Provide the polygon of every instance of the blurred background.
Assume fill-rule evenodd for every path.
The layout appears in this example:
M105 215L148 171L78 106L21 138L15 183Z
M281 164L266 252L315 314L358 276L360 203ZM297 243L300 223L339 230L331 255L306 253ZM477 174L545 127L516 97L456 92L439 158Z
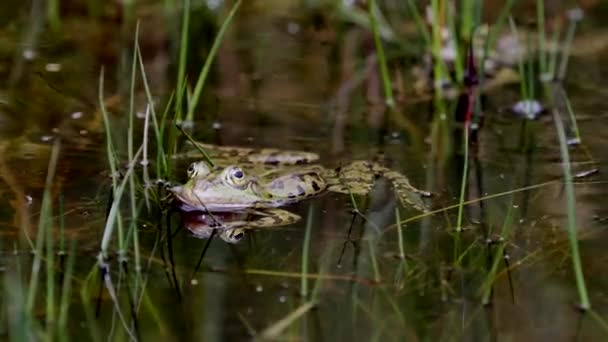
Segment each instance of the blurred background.
M603 1L350 0L184 1L4 0L0 10L0 268L4 285L0 303L0 336L5 339L180 340L438 340L604 340L608 332L608 284L605 276L608 211L602 203L608 192L604 170L607 164L608 92L608 3ZM215 145L311 151L320 154L320 164L331 169L354 160L380 160L409 178L413 185L430 192L428 215L399 204L387 183L379 180L367 197L331 193L286 207L303 219L284 227L250 230L239 244L197 238L181 227L179 215L168 211L162 184L185 182L188 162L171 156L183 152L186 139L175 124L196 140ZM136 157L133 146L149 148L150 176ZM126 188L123 203L120 182L134 180L135 186Z

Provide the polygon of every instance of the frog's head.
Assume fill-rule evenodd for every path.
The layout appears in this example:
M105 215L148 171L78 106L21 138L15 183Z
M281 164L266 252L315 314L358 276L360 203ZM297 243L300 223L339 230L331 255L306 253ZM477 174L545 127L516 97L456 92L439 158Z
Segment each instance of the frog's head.
M195 163L189 170L189 175L192 175L186 184L173 187L170 190L182 204L182 209L188 211L199 210L215 212L219 212L236 211L254 207L259 203L266 201L272 197L258 182L254 176L249 176L240 168L236 166L231 166L221 169L210 170L207 166Z

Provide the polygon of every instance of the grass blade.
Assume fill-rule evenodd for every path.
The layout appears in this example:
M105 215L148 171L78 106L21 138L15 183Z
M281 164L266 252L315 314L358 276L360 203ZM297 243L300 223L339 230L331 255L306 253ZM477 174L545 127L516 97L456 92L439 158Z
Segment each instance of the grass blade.
M198 103L211 66L214 60L225 33L242 2L242 0L238 0L231 9L226 19L220 28L202 68L196 83L191 99L188 104L188 110L186 120L191 121L193 120L194 112Z
M553 110L553 120L558 134L564 179L565 194L566 198L567 222L567 228L577 288L579 293L580 305L580 309L587 310L591 308L591 304L587 292L579 250L577 234L576 213L576 201L572 178L567 140L562 120L557 110Z
M394 105L394 100L391 81L389 75L386 59L378 27L378 23L375 15L375 11L378 11L375 0L369 0L368 12L372 33L374 38L374 42L376 50L378 65L380 69L386 105L391 109Z

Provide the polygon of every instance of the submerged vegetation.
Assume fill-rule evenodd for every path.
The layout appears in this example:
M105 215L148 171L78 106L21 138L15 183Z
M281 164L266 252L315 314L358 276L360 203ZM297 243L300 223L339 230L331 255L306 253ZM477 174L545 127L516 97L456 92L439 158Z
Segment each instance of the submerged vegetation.
M64 340L237 339L368 340L542 338L572 336L585 341L608 336L608 312L603 275L606 211L596 205L606 193L601 174L605 101L587 100L592 88L600 98L608 85L600 79L581 80L588 58L607 54L605 32L596 22L608 16L603 3L590 1L587 8L563 8L551 1L408 0L328 1L169 1L158 4L126 0L120 4L33 0L28 24L14 23L5 13L1 29L23 41L0 41L1 50L17 57L0 61L6 79L0 91L2 124L0 160L3 200L3 295L0 331L11 340ZM234 158L237 145L275 156L303 149L334 173L343 193L282 202L283 210L256 207L208 212L203 199L194 214L181 213L173 185L222 177L227 173L205 146L222 145ZM287 176L319 171L297 161L285 168L235 169L260 188ZM368 170L374 186L359 192L347 183L350 162L363 159L387 166ZM421 214L403 203L402 186L425 198ZM70 51L78 48L90 52L82 66L71 66ZM187 166L194 160L205 160L206 174L197 176ZM93 44L69 31L83 26L83 36L103 36ZM602 103L596 115L587 115L586 103ZM72 84L69 78L86 68L90 74ZM37 171L45 177L37 186L35 173L21 175L18 170ZM415 190L401 172L426 191ZM584 9L602 12L583 19ZM22 104L25 97L34 99L34 105Z

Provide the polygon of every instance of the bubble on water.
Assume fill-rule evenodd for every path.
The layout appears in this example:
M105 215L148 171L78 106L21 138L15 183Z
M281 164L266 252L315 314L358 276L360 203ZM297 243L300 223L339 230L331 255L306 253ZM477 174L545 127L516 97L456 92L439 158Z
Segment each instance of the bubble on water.
M294 22L289 22L287 26L287 32L290 34L294 35L300 32L300 26L298 23Z
M191 279L190 284L193 285L198 285L198 280L196 279Z
M71 113L70 117L75 120L82 118L83 114L82 112L74 112L72 113Z
M219 122L217 121L212 123L212 127L214 130L218 130L222 128L222 124Z
M259 293L263 291L263 286L261 285L257 285L255 289L257 293L258 292Z
M43 142L50 142L53 138L53 136L51 135L45 135L41 136L40 140Z
M206 3L208 8L212 10L214 10L218 8L222 3L222 1L220 0L207 0Z
M29 205L31 205L33 202L33 197L30 195L25 195L26 204Z
M279 300L281 303L285 303L287 301L287 297L283 295L279 297Z
M524 118L532 120L537 118L543 111L544 109L540 102L533 100L528 99L526 100L519 101L512 106L511 110L518 115Z
M194 128L194 121L190 120L182 120L177 123L181 128L186 129L190 129Z
M23 55L24 59L29 60L33 60L37 55L36 51L30 48L26 48L23 52Z
M582 9L577 7L577 8L572 9L567 12L568 19L572 21L579 21L583 19L584 13Z

